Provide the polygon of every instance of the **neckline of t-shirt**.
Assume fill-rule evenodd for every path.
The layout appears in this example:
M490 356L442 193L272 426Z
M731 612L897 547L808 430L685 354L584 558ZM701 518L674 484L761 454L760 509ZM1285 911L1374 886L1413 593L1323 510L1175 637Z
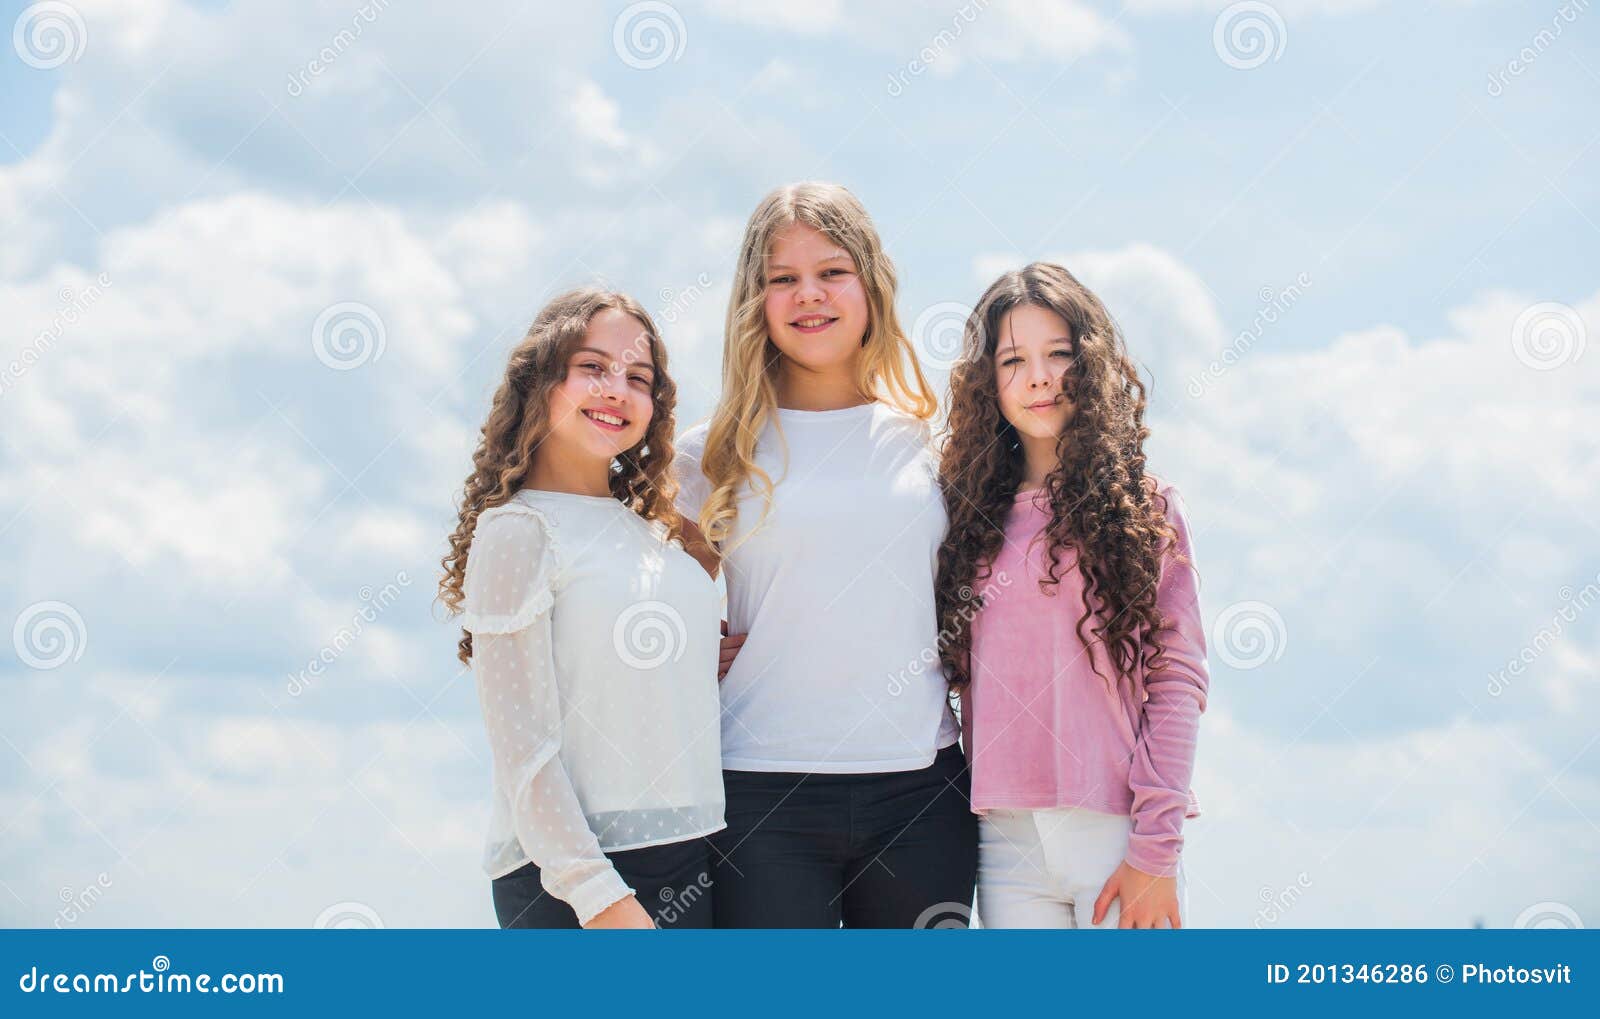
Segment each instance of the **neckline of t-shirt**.
M805 410L777 407L777 414L785 423L796 422L816 422L831 421L869 415L880 405L880 401L870 401L865 403L848 407L825 410Z
M518 495L526 495L530 497L549 496L595 503L613 503L619 506L625 505L620 500L611 495L603 496L596 496L560 491L539 489L530 487L526 487L519 490Z

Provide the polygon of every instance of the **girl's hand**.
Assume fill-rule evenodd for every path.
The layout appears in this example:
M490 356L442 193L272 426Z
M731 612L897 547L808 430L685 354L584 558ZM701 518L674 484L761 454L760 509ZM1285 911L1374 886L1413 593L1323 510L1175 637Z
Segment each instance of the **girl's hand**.
M720 682L726 675L748 634L729 635L727 620L722 620L721 625L722 638L720 644L720 654L717 678Z
M583 929L655 929L655 924L634 895L628 895L614 903L596 915L585 925Z
M1107 881L1095 903L1092 921L1097 926L1103 921L1113 901L1121 899L1119 929L1152 929L1169 926L1173 929L1181 929L1176 877L1160 877L1143 872L1123 861Z

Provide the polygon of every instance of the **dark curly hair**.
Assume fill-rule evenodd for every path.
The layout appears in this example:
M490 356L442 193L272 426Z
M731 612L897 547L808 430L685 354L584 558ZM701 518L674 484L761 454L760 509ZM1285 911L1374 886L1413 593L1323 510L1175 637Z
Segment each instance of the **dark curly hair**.
M962 358L952 369L949 381L949 415L941 457L940 479L949 525L937 558L936 600L940 625L940 655L954 693L971 681L971 622L984 599L971 594L990 574L1025 468L1020 437L1001 411L995 359L1006 315L1027 304L1055 312L1071 327L1071 365L1063 378L1063 390L1074 409L1057 442L1058 463L1043 485L1052 515L1042 534L1050 567L1039 585L1048 594L1060 584L1061 551L1073 546L1084 582L1086 611L1075 627L1086 648L1101 642L1120 680L1161 665L1163 620L1155 604L1163 554L1177 538L1153 479L1145 475L1145 389L1118 329L1101 301L1062 266L1037 262L999 277L987 290L966 323Z
M665 526L668 539L683 539L682 519L674 507L677 485L670 472L674 451L676 387L668 374L666 352L652 318L632 297L592 286L558 295L539 313L526 335L511 352L505 375L494 395L459 505L459 519L441 563L444 569L437 598L452 616L461 611L465 570L478 518L485 509L504 504L522 488L549 428L549 395L566 377L568 356L582 340L593 317L603 310L617 309L640 321L654 364L651 422L642 441L615 458L609 482L612 495L646 520L658 520ZM463 629L457 653L462 663L469 663L472 651L471 634Z

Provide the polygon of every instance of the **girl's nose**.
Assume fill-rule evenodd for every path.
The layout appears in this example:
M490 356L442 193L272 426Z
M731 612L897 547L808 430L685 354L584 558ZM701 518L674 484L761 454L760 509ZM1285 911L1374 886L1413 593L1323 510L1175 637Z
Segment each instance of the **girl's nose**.
M618 391L618 386L621 380L621 373L610 368L606 368L590 381L590 391L595 397L614 399Z
M802 280L796 292L797 303L808 304L820 302L825 296L824 292L816 280Z

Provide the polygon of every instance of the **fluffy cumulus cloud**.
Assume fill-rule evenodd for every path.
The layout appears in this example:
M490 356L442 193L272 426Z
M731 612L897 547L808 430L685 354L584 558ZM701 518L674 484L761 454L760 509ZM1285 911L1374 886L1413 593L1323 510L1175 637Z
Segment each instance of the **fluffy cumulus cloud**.
M599 191L642 172L649 159L601 85L526 54L564 31L557 11L520 26L514 8L483 12L496 25L407 25L404 8L291 29L262 4L226 11L80 4L95 55L58 86L50 132L27 157L0 168L0 199L15 213L0 277L0 309L7 319L0 515L6 529L7 620L19 622L3 794L9 818L2 913L11 923L53 923L69 898L79 905L69 924L311 924L332 903L364 901L390 923L485 923L489 915L476 862L487 778L473 695L430 604L452 503L494 375L541 301L559 287L591 280L634 286L674 337L687 405L710 406L730 223L659 203L626 214ZM430 76L445 65L476 76L457 94ZM571 170L574 190L553 200L539 186ZM110 886L87 911L78 896L104 873ZM152 40L188 38L183 60ZM440 894L405 894L425 872ZM432 48L402 44L426 27Z
M0 793L7 815L7 923L50 926L311 926L330 906L357 902L388 926L482 925L487 911L484 890L474 871L483 819L476 772L487 766L470 730L432 718L331 722L242 700L233 708L205 702L201 682L240 682L240 677L219 674L197 680L116 672L78 690L75 719L55 725L50 736L15 746L26 779ZM31 711L60 712L59 699L40 682L18 684L13 700Z
M804 7L742 5L732 0L715 0L707 6L718 15L802 38L823 35L837 36L864 47L905 54L907 60L916 59L934 73L951 74L969 53L986 60L1013 62L1041 58L1070 59L1128 49L1130 36L1091 4L1076 1L1048 3L1029 0L984 0L960 5L899 5L861 12L834 3Z
M385 3L285 20L276 5L74 2L89 35L82 58L26 79L46 130L0 165L0 318L11 324L0 344L0 618L15 627L0 740L0 921L15 925L490 924L493 917L477 862L489 772L474 695L431 599L452 505L503 357L551 293L597 280L636 294L666 331L685 425L707 414L719 386L721 321L743 218L763 190L795 176L838 176L872 196L888 238L963 212L888 160L877 103L839 115L840 96L881 100L884 76L916 57L936 78L918 95L987 137L988 117L965 104L996 73L1088 85L1071 67L1132 68L1157 17L1206 22L1222 5L1151 1L1117 15L1090 3L898 6L867 14L831 4L762 14L749 4L686 4L636 37L609 12L493 3L452 18ZM1137 230L1115 242L1056 254L1104 297L1151 376L1155 465L1183 488L1195 522L1216 673L1196 784L1208 813L1192 830L1193 911L1200 924L1505 924L1542 899L1600 917L1593 879L1578 864L1600 835L1600 769L1582 707L1594 699L1600 641L1595 530L1600 382L1580 344L1600 330L1600 292L1544 294L1510 280L1460 297L1425 331L1350 309L1332 326L1315 301L1338 281L1280 279L1250 308L1233 299L1241 286L1172 239ZM931 295L919 280L954 273L966 299L1021 256L995 241L897 248L910 308ZM891 134L935 153L954 136L907 104ZM1275 5L1289 17L1323 17L1370 5L1309 2ZM1012 229L1038 215L989 209ZM815 47L843 47L848 63L829 65ZM1208 24L1196 36L1213 71Z

